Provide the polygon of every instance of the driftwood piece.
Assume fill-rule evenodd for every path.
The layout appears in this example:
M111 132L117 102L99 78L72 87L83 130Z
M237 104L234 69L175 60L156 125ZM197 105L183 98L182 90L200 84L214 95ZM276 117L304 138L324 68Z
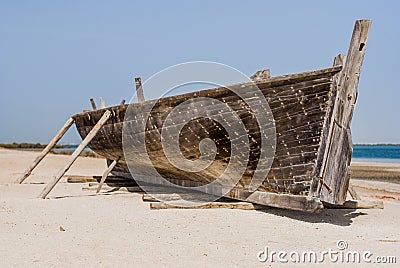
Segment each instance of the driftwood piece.
M139 103L143 103L145 101L143 89L141 81L141 79L142 78L139 77L135 78L135 81L137 97Z
M67 162L64 167L59 170L55 177L53 181L49 183L39 196L40 198L44 199L54 187L61 178L68 170L75 161L79 155L94 137L101 128L107 121L110 117L112 113L108 110L107 110L100 119L87 136L77 148L67 161Z
M18 179L16 182L20 184L29 176L34 169L43 159L57 143L71 126L74 122L74 118L69 118L62 128L60 130L56 135L44 149L36 158L34 161Z
M117 163L119 161L120 157L117 157L104 172L101 179L97 189L96 192L97 194L100 191L107 177L113 169Z

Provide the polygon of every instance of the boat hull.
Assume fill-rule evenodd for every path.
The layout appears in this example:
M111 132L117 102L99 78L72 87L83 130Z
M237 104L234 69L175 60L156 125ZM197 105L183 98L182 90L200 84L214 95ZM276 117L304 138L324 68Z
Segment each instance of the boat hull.
M332 83L334 75L341 70L337 67L302 74L273 78L266 81L258 81L257 85L268 102L273 115L276 138L275 151L270 169L257 190L265 192L301 195L308 195L311 184L314 178L317 156L327 112L333 104ZM215 142L217 146L217 155L210 167L198 172L186 172L177 168L169 162L163 150L160 134L165 120L169 113L177 106L188 100L203 97L212 98L226 103L238 116L247 130L250 147L250 152L246 170L235 187L242 189L248 189L260 158L261 135L257 120L249 107L243 104L252 100L243 99L230 90L220 88L201 91L139 104L132 104L138 115L144 110L143 106L152 106L147 125L152 127L146 129L146 147L151 164L161 176L177 184L186 184L191 181L196 185L203 185L212 182L222 174L229 163L231 156L231 143L226 132L217 122L204 118L188 121L180 132L179 145L183 154L187 159L195 160L200 157L199 146L200 142L207 138ZM92 150L110 160L121 158L112 172L116 175L131 178L127 162L123 150L123 126L125 122L128 105L106 108L112 111L113 116L102 128L89 145ZM74 116L79 135L84 138L98 121L104 111L99 109ZM240 90L245 92L248 87L242 85Z

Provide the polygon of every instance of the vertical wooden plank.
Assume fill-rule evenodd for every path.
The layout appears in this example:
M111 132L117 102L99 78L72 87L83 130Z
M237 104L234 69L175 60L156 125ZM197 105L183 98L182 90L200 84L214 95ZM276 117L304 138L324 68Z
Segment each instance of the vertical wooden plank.
M74 118L69 118L62 128L59 131L56 135L48 144L44 149L36 158L34 161L18 179L16 182L20 184L29 176L34 169L50 151L57 143L62 137L74 122Z
M366 45L371 24L371 20L357 20L354 29L350 45L343 68L339 75L335 84L335 88L336 94L333 111L329 125L329 133L327 137L327 145L322 149L324 156L320 170L320 177L323 181L332 191L320 185L319 186L318 192L322 201L332 204L344 204L349 184L349 178L348 174L352 153L352 143L350 125L354 108L357 98L358 91L357 91L360 72L365 52ZM315 189L315 182L312 187Z
M327 106L327 111L325 117L323 129L321 135L321 140L320 145L318 151L316 164L313 177L313 181L310 190L310 196L315 197L319 197L322 184L320 183L321 181L322 175L325 171L326 167L326 162L327 156L330 150L332 137L335 124L333 124L334 119L333 114L335 106L335 101L337 93L337 85L341 72L338 72L333 78L332 88L330 94L330 98L329 102ZM346 56L345 54L338 54L334 59L333 67L345 65Z
M142 78L139 77L135 78L135 83L136 87L137 97L139 103L143 103L145 101L144 94L142 86L141 79Z
M97 110L96 104L95 103L93 99L93 98L90 99L91 105L93 110Z
M56 175L53 181L49 183L39 196L40 198L44 199L50 192L61 178L68 170L75 161L79 155L95 136L97 133L110 117L111 113L108 109L103 115L101 118L84 139L67 161L67 162L64 167L60 169L58 173Z
M100 108L102 109L106 108L106 106L103 98L101 96L100 99Z

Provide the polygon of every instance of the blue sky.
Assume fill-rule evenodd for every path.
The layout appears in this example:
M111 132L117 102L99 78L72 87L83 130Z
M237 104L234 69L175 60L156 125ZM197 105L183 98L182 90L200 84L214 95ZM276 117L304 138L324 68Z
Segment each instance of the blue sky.
M354 143L374 143L387 142L400 143L400 90L397 79L400 74L400 4L396 1L200 1L193 3L181 1L0 1L0 142L48 142L69 116L90 108L89 99L103 97L108 105L118 104L123 99L129 100L134 92L133 77L140 76L143 81L162 69L182 62L199 60L220 62L231 66L249 75L260 69L270 68L273 76L330 67L335 55L347 52L355 19L367 18L373 20L359 86L359 97L352 126ZM73 128L61 143L77 143L80 139ZM146 98L157 97L156 92L145 92Z

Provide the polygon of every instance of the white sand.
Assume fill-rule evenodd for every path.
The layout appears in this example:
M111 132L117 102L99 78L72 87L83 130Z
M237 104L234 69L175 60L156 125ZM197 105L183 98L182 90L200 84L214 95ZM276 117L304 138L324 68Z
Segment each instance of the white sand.
M0 267L46 267L50 266L73 267L96 267L169 266L188 267L243 266L247 267L258 266L262 267L271 266L271 262L261 263L257 260L257 253L266 246L271 250L299 251L314 250L319 252L331 248L336 250L336 241L340 239L347 241L350 250L370 251L376 255L397 256L397 262L400 263L400 200L383 198L385 206L384 210L325 210L318 215L270 208L267 212L220 209L198 210L149 210L149 203L142 203L140 194L120 192L96 195L91 191L81 191L83 184L67 184L64 179L58 184L47 201L35 198L46 185L33 183L47 182L65 162L67 155L49 155L24 185L17 185L13 183L38 153L13 151L1 149L0 154ZM78 175L100 175L106 166L103 159L80 158L68 173ZM375 190L364 191L360 188L361 196L375 197ZM384 181L373 187L385 188ZM67 230L63 232L59 230L60 226ZM362 180L356 184L363 186ZM286 267L294 266L290 262Z

